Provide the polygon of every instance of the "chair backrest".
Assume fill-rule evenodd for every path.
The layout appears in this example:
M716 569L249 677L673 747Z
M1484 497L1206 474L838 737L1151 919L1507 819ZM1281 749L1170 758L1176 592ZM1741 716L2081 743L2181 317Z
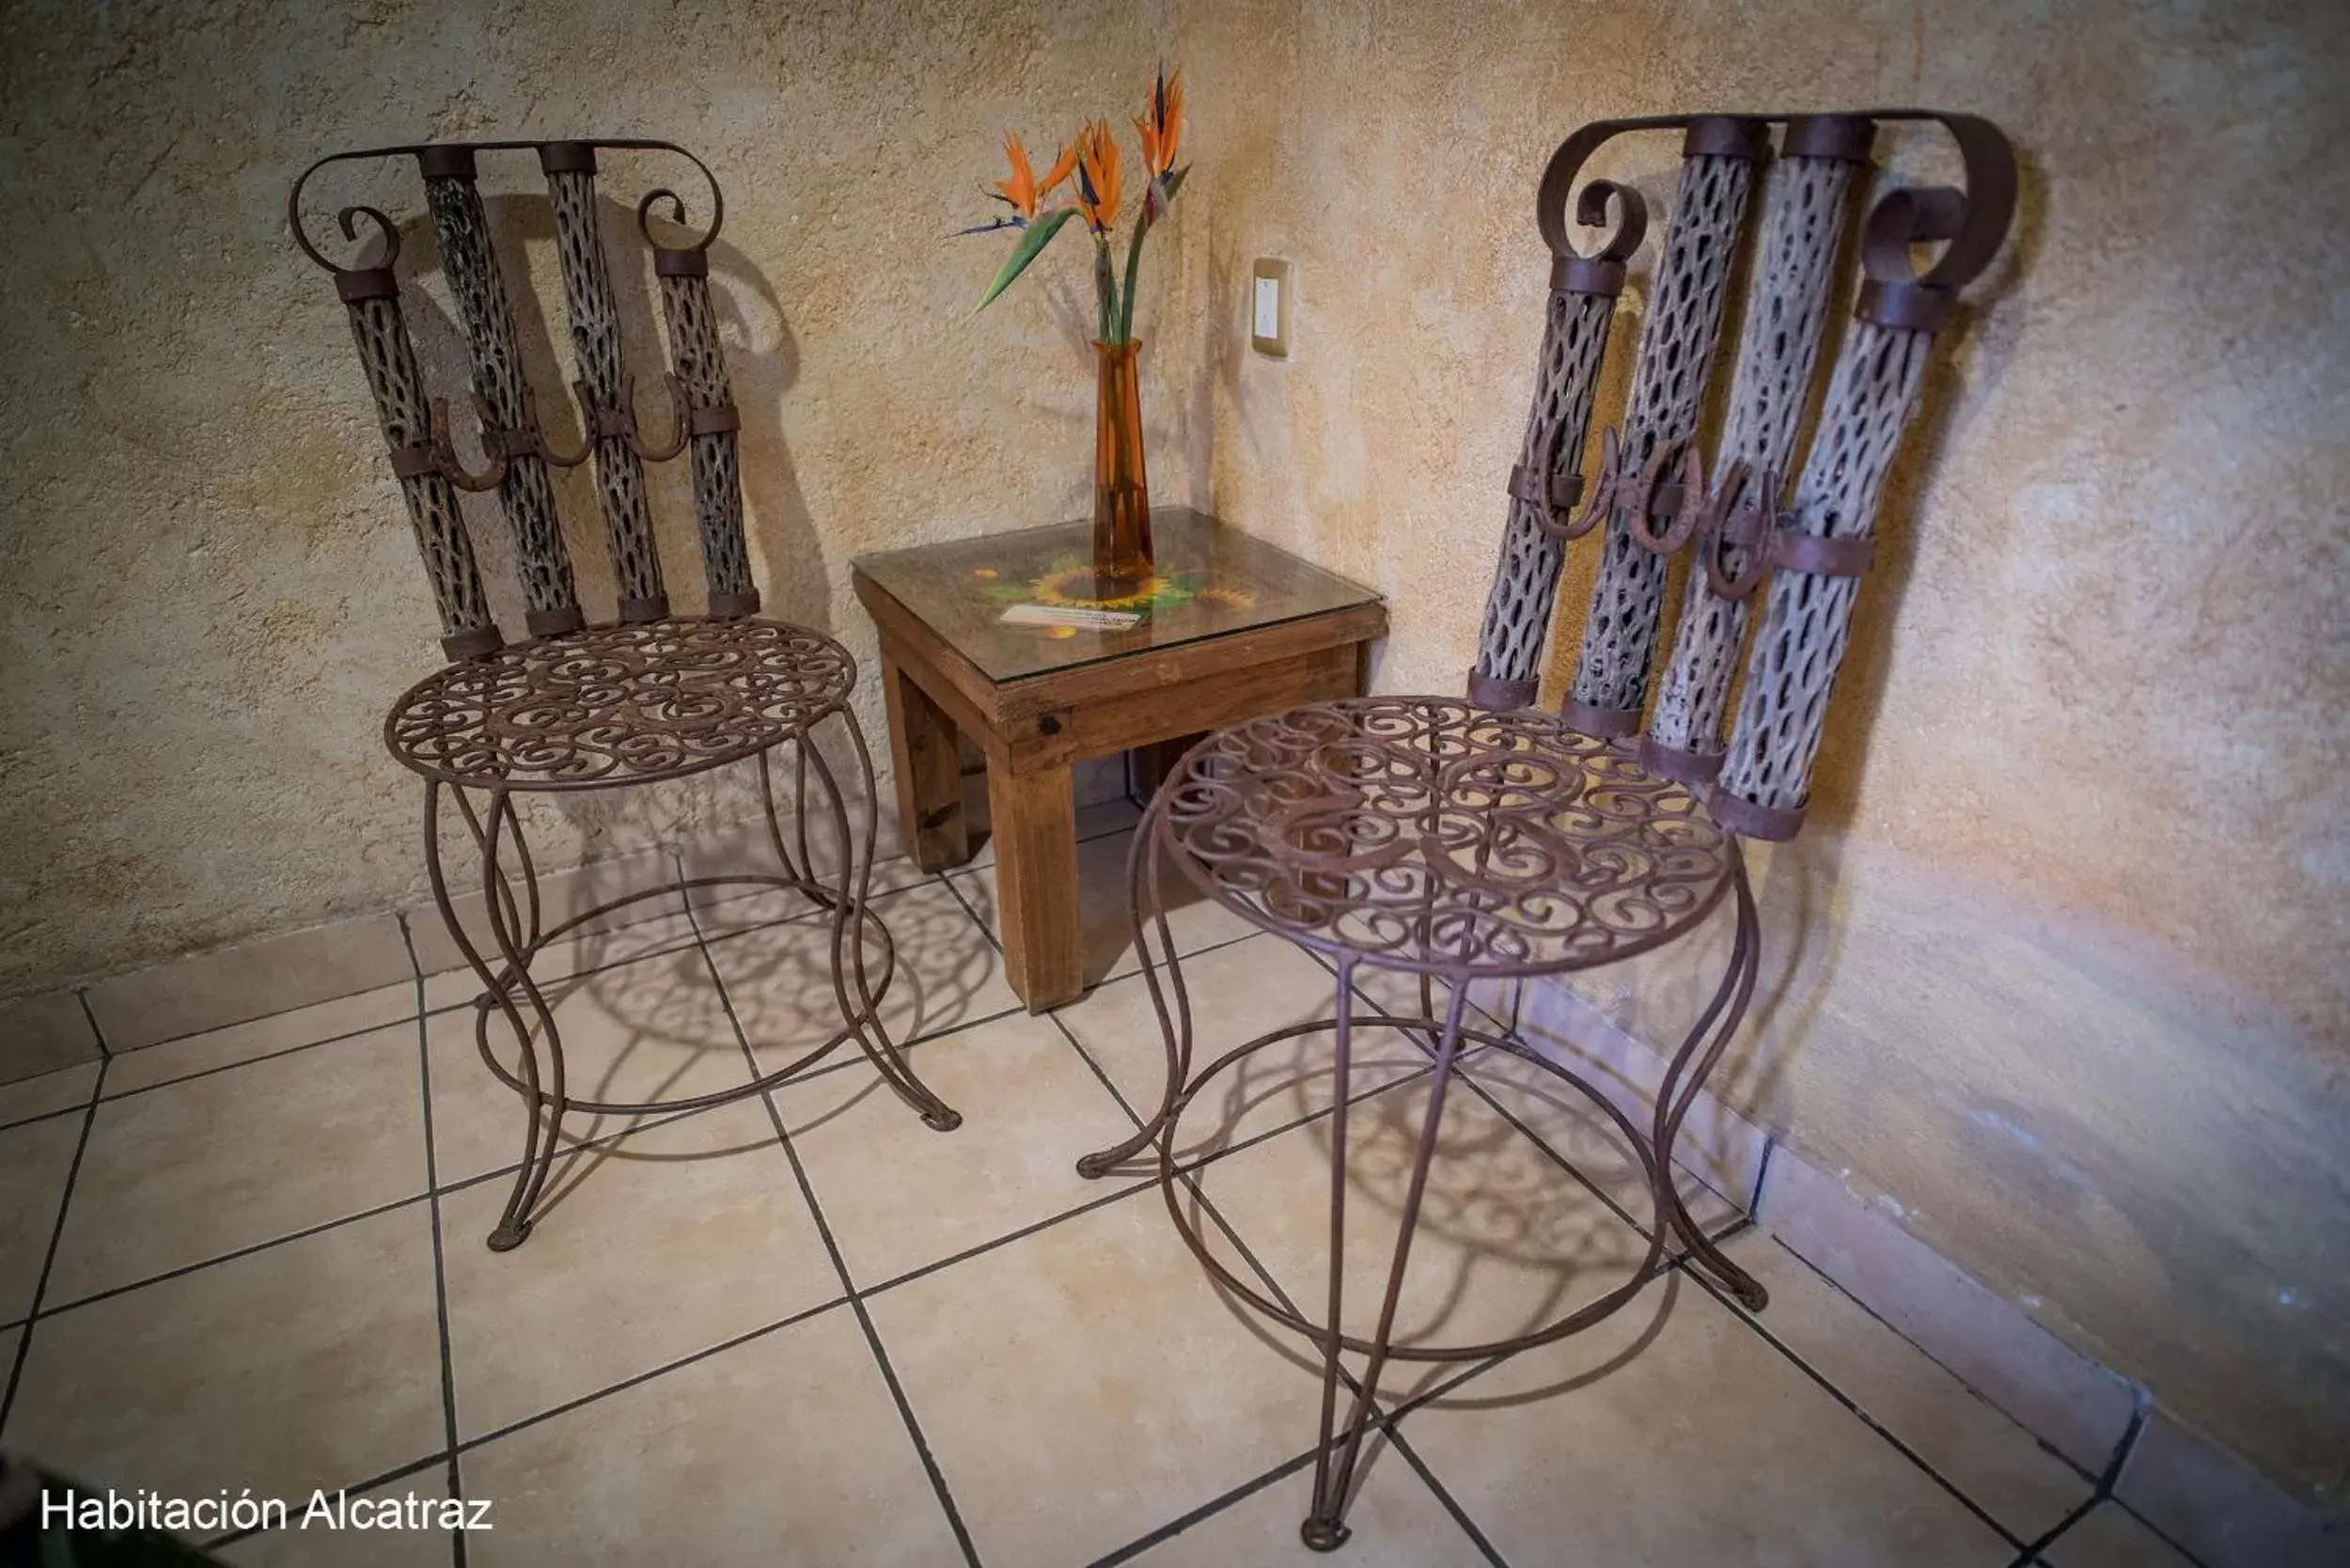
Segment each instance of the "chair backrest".
M1909 109L1842 114L1671 117L1592 123L1567 138L1548 165L1538 198L1538 226L1555 257L1543 349L1519 462L1509 478L1510 515L1468 693L1489 707L1533 702L1566 544L1605 525L1596 582L1562 718L1591 736L1631 741L1652 769L1705 789L1716 818L1746 836L1783 839L1797 832L1886 475L1918 403L1927 354L1957 295L1999 249L2013 213L2015 172L2012 149L1995 126L1972 117ZM1606 180L1574 181L1596 148L1621 133L1661 130L1684 133L1676 201L1658 254L1623 423L1604 432L1600 472L1588 487L1577 470L1615 305L1648 219L1640 193ZM1829 300L1879 120L1932 120L1949 132L1964 160L1966 188L1896 188L1877 200L1861 232L1862 280L1798 471L1795 451L1828 334ZM1771 156L1771 126L1786 129L1762 184L1763 211L1712 484L1695 444L1757 178ZM1649 710L1671 556L1694 550L1663 681ZM1767 584L1762 622L1753 640L1736 723L1724 745L1723 724L1754 595ZM1566 231L1569 196L1582 225L1617 224L1594 256L1578 254ZM1911 246L1932 241L1944 247L1922 276L1913 269Z
M744 538L735 410L709 293L708 250L723 219L723 196L706 165L675 144L634 138L587 141L432 143L330 154L303 172L288 199L295 243L337 280L441 619L444 650L452 660L488 656L505 642L492 619L458 493L494 491L518 561L530 635L557 637L584 625L549 469L594 460L600 509L625 623L664 619L670 612L647 501L643 464L689 453L712 617L732 619L758 612ZM376 158L415 159L442 264L468 349L485 467L470 471L452 447L445 401L426 389L402 312L399 227L380 209L346 206L337 216L345 238L357 241L360 217L376 228L378 253L361 265L341 266L321 252L301 223L303 186L327 164ZM672 427L661 439L647 439L635 416L634 378L624 366L619 310L597 214L597 149L665 150L689 159L710 186L709 227L684 245L663 245L650 227L657 204L678 227L686 225L686 203L669 189L649 191L636 205L637 229L652 252L667 330ZM547 438L525 372L513 314L476 178L480 153L533 151L546 179L573 354L583 439L567 451Z

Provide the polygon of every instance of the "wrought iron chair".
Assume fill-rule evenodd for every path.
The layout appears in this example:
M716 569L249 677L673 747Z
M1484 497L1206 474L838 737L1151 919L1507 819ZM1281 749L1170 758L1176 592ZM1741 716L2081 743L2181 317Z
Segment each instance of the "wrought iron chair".
M288 212L296 244L336 278L438 610L448 666L414 685L394 703L383 731L392 755L425 780L424 845L433 894L452 939L482 983L475 1027L482 1060L524 1103L523 1163L488 1246L502 1252L527 1238L568 1111L631 1118L715 1105L774 1088L854 1038L885 1078L935 1130L952 1130L961 1119L916 1078L878 1013L897 962L888 928L868 901L877 823L870 756L848 702L856 675L850 652L822 633L760 617L744 543L734 407L709 290L709 249L723 219L723 195L707 166L673 143L609 140L438 143L337 153L313 164L294 183ZM840 1025L786 1066L718 1092L637 1104L587 1099L568 1092L560 1031L530 965L549 943L630 905L723 886L792 889L830 914L829 968ZM630 893L548 926L516 794L608 790L669 781L738 761L755 765L776 871L691 877ZM376 255L346 267L324 256L302 224L303 186L330 163L414 157L468 350L485 466L471 470L453 448L444 400L429 397L402 312L399 228L379 209L346 206L337 215L345 239L357 242L362 217L376 229ZM547 181L586 433L566 450L542 431L476 176L480 153L534 151ZM662 243L651 225L658 205L682 228L687 208L672 190L653 189L637 204L637 227L652 251L671 353L672 428L650 440L637 420L597 208L597 151L620 149L677 153L709 182L709 227L684 243ZM673 616L652 532L643 465L688 454L709 596L706 617ZM592 457L603 529L619 591L616 622L588 624L575 590L549 472ZM519 565L528 639L509 644L491 618L459 494L493 492ZM443 812L451 802L478 852L493 952L485 955L457 917L441 856ZM790 833L779 817L772 753L789 751L792 781ZM819 744L827 731L840 736L855 771L845 783ZM499 1060L490 1039L494 1015L515 1039L515 1069ZM838 863L822 870L808 827L812 804Z
M1663 1268L1669 1241L1750 1309L1767 1296L1694 1222L1674 1178L1675 1141L1699 1090L1741 1024L1759 972L1759 930L1739 841L1796 833L1885 476L1916 407L1934 338L2006 235L2015 196L2013 154L1998 130L1973 117L1889 109L1841 115L1675 117L1595 122L1566 139L1544 171L1536 218L1555 262L1537 384L1467 698L1381 697L1304 707L1214 732L1188 752L1149 806L1129 867L1137 942L1167 1052L1165 1099L1136 1136L1078 1164L1097 1177L1155 1147L1155 1171L1183 1238L1230 1295L1315 1342L1324 1377L1320 1441L1305 1542L1336 1548L1379 1381L1390 1360L1472 1361L1557 1341L1623 1307ZM1522 1057L1591 1101L1627 1143L1654 1205L1644 1259L1620 1284L1530 1333L1471 1346L1397 1342L1395 1319L1450 1079L1465 1042ZM1257 1051L1311 1029L1333 1036L1330 1266L1324 1320L1277 1303L1211 1253L1177 1194L1179 1121L1207 1085ZM1734 908L1733 949L1717 991L1672 1056L1643 1126L1584 1076L1467 1019L1471 985L1562 974L1631 957L1686 936L1728 899ZM1192 1007L1165 918L1160 876L1167 863L1226 907L1333 962L1336 1003L1327 1021L1273 1030L1194 1069ZM1362 1028L1402 1029L1432 1048L1433 1075L1376 1325L1366 1339L1342 1324L1351 1054ZM1615 306L1647 222L1639 192L1604 180L1574 186L1591 152L1616 135L1661 129L1684 133L1677 200L1656 260L1623 426L1603 435L1601 470L1588 491L1577 471ZM1964 160L1966 189L1896 188L1876 202L1859 238L1862 277L1790 500L1781 501L1826 332L1830 294L1880 120L1931 120L1949 133ZM1604 527L1602 556L1571 693L1556 716L1532 710L1565 544ZM1764 210L1712 487L1697 449L1699 421L1756 188ZM1642 734L1672 555L1692 552L1670 661ZM1361 968L1418 978L1419 1015L1362 1009L1353 985ZM1751 602L1764 603L1727 751L1721 731ZM1569 196L1579 224L1616 226L1595 254L1579 254L1567 232ZM1340 1351L1366 1357L1342 1420ZM1913 243L1943 245L1923 276L1912 269Z

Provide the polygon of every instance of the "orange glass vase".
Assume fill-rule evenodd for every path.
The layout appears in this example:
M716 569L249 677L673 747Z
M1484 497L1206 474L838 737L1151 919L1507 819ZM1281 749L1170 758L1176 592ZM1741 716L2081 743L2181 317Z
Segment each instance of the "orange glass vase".
M1098 401L1092 561L1098 599L1124 598L1141 590L1152 572L1153 561L1147 475L1142 437L1137 372L1138 341L1112 344L1097 342Z

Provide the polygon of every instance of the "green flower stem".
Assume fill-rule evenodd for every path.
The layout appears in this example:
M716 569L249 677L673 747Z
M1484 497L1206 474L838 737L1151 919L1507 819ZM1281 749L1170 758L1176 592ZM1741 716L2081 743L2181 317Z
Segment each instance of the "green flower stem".
M1096 246L1095 275L1097 293L1097 340L1106 343L1117 341L1110 335L1118 311L1117 287L1106 231L1095 234Z
M1118 342L1123 343L1132 341L1137 268L1144 239L1151 226L1148 199L1137 209L1127 258L1124 290L1120 311Z

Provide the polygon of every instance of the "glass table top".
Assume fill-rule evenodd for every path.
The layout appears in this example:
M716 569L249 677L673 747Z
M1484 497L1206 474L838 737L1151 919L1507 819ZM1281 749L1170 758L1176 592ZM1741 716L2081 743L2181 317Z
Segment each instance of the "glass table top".
M854 570L886 591L995 682L1005 682L1377 602L1379 595L1189 508L1153 509L1154 571L1147 580L1099 582L1092 573L1090 520L935 543L857 557Z

